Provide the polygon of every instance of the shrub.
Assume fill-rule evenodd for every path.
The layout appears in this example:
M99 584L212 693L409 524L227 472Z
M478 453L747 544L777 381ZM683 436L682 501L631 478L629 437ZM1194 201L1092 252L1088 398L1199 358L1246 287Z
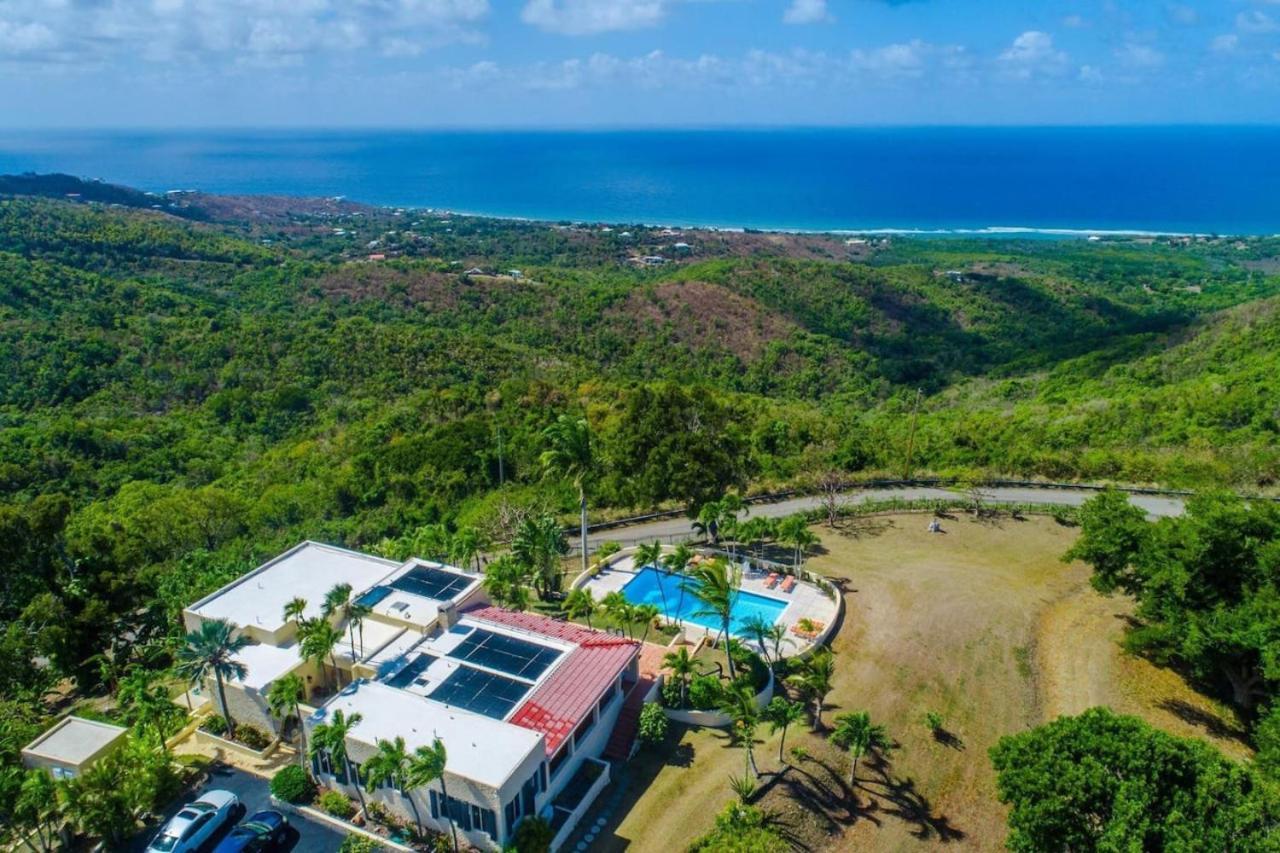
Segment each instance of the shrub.
M315 787L302 767L294 764L283 768L274 775L270 782L270 788L272 795L281 800L292 803L308 803L314 800L315 794Z
M936 734L940 732L944 729L944 720L941 714L935 711L928 711L925 715L925 723L932 733Z
M514 837L514 846L518 853L547 853L554 836L549 823L544 819L538 816L527 816L520 821L515 830Z
M347 819L354 815L355 808L349 797L340 791L332 790L327 790L320 794L318 802L319 807L326 813L338 818Z
M205 721L201 727L204 731L217 736L222 736L228 731L228 725L226 719L220 715L214 714Z
M693 853L781 853L792 848L773 828L767 815L758 808L737 802L730 805L716 818L715 829L695 841L687 848Z
M594 555L597 561L602 561L619 552L622 547L620 543L615 541L607 541L600 544Z
M722 690L719 678L714 675L705 675L703 676L696 676L691 680L688 691L688 698L691 705L697 710L710 710L717 707L721 698Z
M339 848L339 853L374 853L385 849L381 844L365 836L353 835L348 835L343 841Z
M672 708L676 708L680 707L681 695L681 687L679 679L672 677L664 680L661 690L663 703L667 707Z
M272 742L273 737L260 729L250 725L241 725L236 728L235 736L238 741L253 750L263 750Z
M645 744L655 745L662 742L666 737L668 729L668 718L660 705L656 703L646 703L640 713L638 735L641 742Z

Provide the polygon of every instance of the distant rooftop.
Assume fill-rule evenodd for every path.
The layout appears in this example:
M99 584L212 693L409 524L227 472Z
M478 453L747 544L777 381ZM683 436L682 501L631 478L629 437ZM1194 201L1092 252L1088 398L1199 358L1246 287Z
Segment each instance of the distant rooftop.
M284 626L283 609L292 598L301 597L307 600L306 618L318 618L324 594L337 583L349 583L357 596L375 584L399 563L334 546L305 541L193 605L190 611L206 619L226 619L241 627L255 627L273 633Z
M128 730L124 727L74 716L68 716L38 737L22 750L24 756L44 758L63 764L79 766L125 735Z

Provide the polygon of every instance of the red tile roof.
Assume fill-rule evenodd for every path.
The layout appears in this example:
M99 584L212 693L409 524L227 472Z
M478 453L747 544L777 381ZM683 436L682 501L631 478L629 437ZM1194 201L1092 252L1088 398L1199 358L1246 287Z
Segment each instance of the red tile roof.
M583 719L587 717L604 692L630 664L641 648L638 642L547 617L488 606L484 606L465 611L467 617L525 631L576 645L508 720L513 724L546 734L546 753L551 756Z

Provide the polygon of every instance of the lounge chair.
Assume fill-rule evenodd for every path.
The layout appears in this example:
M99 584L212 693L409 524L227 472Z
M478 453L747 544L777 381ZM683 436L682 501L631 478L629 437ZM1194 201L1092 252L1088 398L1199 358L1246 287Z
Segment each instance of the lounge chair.
M793 576L787 576L783 581L781 585L781 591L784 593L789 593L796 587L797 579Z
M772 589L778 584L780 577L778 573L774 572L769 574L765 580L764 584L768 589Z

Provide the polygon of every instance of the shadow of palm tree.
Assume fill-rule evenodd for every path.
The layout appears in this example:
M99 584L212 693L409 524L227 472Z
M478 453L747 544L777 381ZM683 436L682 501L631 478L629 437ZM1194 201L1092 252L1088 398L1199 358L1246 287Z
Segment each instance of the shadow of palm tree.
M909 777L896 777L891 772L892 764L883 753L875 752L869 755L863 766L870 771L872 778L857 779L857 787L866 793L873 801L879 801L878 807L884 814L899 818L913 825L912 835L922 840L932 840L944 843L962 840L966 837L964 831L953 825L947 816L935 814L930 800L916 789L914 780Z

